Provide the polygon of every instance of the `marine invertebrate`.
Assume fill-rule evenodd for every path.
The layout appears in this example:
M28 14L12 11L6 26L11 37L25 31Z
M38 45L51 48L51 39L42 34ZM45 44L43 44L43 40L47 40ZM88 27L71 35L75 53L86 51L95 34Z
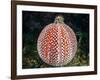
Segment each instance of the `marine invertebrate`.
M69 26L64 23L64 19L63 17L59 15L59 16L56 17L54 23L52 23L48 25L43 29L38 38L37 47L40 58L46 63L54 66L61 66L66 64L70 62L73 58L74 57L77 50L77 42L76 37L74 32Z

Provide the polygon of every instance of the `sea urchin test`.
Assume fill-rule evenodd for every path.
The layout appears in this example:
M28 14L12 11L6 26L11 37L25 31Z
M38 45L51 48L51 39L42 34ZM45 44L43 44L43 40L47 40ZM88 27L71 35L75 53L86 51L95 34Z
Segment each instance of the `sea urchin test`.
M75 55L75 54L77 50L77 42L75 34L71 28L67 25L64 22L64 18L61 16L57 16L55 19L54 23L52 23L48 25L43 29L38 38L37 45L38 52L41 59L46 63L53 66L61 66L65 65L71 61Z

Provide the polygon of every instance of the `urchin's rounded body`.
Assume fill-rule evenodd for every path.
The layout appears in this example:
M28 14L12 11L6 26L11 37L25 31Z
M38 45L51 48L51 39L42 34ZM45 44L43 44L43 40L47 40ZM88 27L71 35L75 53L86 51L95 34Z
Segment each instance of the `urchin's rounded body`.
M57 19L55 21L55 23L52 23L46 26L42 31L39 36L37 46L38 52L41 59L48 64L55 66L61 66L66 64L70 62L75 55L75 54L77 50L77 42L75 34L71 28L68 25L64 24L61 20L61 22L60 24L59 17L57 17ZM56 22L57 20L58 19L59 22Z

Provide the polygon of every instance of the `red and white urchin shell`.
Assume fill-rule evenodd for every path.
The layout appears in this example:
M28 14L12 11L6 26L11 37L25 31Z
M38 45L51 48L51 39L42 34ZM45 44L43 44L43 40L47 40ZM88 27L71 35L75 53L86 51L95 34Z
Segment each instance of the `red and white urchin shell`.
M77 42L75 34L71 28L65 24L63 22L62 24L60 23L54 24L56 23L52 23L48 25L47 25L42 31L39 36L37 44L37 47L40 58L46 63L53 66L61 66L66 64L70 62L73 58L74 57L77 50Z

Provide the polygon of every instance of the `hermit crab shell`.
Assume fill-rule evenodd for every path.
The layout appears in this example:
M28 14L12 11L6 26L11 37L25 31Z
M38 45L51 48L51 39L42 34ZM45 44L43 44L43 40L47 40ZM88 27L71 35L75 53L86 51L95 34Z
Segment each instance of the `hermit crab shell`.
M52 23L48 25L43 29L38 38L37 45L38 52L41 59L46 63L53 66L60 66L64 65L68 63L72 60L75 55L77 48L77 42L75 34L71 28L67 25L63 23Z

